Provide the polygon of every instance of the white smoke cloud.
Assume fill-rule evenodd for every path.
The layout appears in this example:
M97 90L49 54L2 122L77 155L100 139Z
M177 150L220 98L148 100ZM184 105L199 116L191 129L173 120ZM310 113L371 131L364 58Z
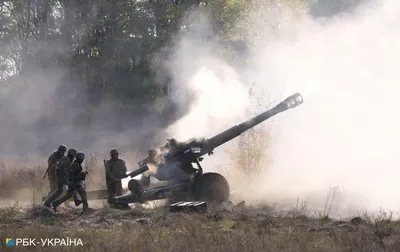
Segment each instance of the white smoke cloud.
M298 36L289 43L279 40L261 52L262 57L256 58L256 66L265 71L258 71L260 81L274 76L275 81L266 87L271 97L279 97L290 90L295 90L303 93L305 103L295 111L283 115L273 126L273 163L268 179L269 187L267 191L294 197L298 195L304 196L327 191L329 186L340 186L343 206L347 203L361 201L364 208L375 209L381 207L394 210L398 209L400 202L398 198L400 191L396 177L400 175L396 165L400 160L396 152L400 145L399 120L395 118L399 88L398 82L400 75L398 71L400 50L397 46L400 37L399 2L389 0L359 8L357 12L333 19L323 25L315 21L308 20L298 27Z
M340 192L336 207L338 212L358 208L372 211L382 207L386 209L397 210L400 204L399 168L400 156L397 152L400 148L400 120L396 119L400 76L400 50L397 44L400 39L400 2L392 0L366 2L348 14L339 15L323 22L306 15L299 19L287 16L290 11L274 12L274 18L279 28L277 36L271 36L271 32L265 31L268 36L256 40L251 59L252 74L248 81L255 81L258 89L262 89L269 95L265 105L278 102L295 92L300 92L304 98L304 105L274 117L272 126L268 125L272 135L269 152L273 163L267 167L268 173L261 177L262 183L248 187L257 191L256 198L274 200L293 199L294 204L297 196L312 203L318 207L323 206L329 186L339 186ZM192 74L184 79L197 93L197 103L193 105L191 113L170 128L171 135L184 138L199 134L209 136L235 124L242 118L244 108L248 105L246 85L230 66L215 55L210 55L209 48L204 48L202 58L190 53L190 47L182 47L179 53L183 68L188 65ZM198 64L184 64L187 62L197 62ZM196 52L202 51L197 47Z
M214 134L218 133L225 128L234 126L230 123L239 118L243 112L243 106L248 103L247 91L241 82L239 78L232 68L224 62L208 60L196 71L193 77L188 80L189 87L196 93L197 99L193 103L190 112L171 126L169 130L173 132L173 136L178 139L185 140L190 138L199 136L210 137Z

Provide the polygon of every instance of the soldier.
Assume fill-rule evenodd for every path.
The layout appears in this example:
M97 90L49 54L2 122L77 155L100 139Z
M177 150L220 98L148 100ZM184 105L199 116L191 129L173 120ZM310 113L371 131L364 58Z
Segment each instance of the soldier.
M141 167L147 164L152 163L155 165L156 160L158 152L154 149L150 149L148 152L148 154L149 156L138 163L139 167ZM142 186L148 187L150 184L150 177L151 176L142 174L141 181L141 183L144 185Z
M59 205L73 197L74 192L77 192L80 196L82 200L83 208L83 213L87 211L88 209L87 195L82 183L85 179L87 174L88 173L83 171L81 164L83 163L85 156L83 152L77 152L75 160L71 164L68 170L68 177L67 175L68 183L68 187L66 195L59 199L52 202L51 204L55 212L56 212Z
M48 198L57 188L56 169L56 165L59 160L63 157L64 157L66 150L67 152L67 147L64 145L60 145L57 150L50 155L48 159L48 167L44 176L43 179L48 175L49 184L50 186L50 190L47 196Z
M138 163L139 167L141 167L149 163L155 163L155 160L157 156L157 151L155 149L151 149L147 151L149 156L141 161L139 162Z
M68 170L70 165L76 156L77 154L77 150L73 148L68 150L67 155L67 156L62 157L57 163L56 170L57 188L49 198L45 201L44 206L49 207L52 202L57 199L61 195L63 191L63 187L68 184L67 176L68 174ZM77 192L75 191L73 195L73 198L76 206L78 206L83 202L79 200L77 196Z
M125 178L129 175L125 174L127 173L127 169L124 160L120 159L119 158L119 151L116 149L112 149L110 152L111 159L105 162L106 176L107 185L107 189L109 196L109 197L122 195L122 186L121 179Z

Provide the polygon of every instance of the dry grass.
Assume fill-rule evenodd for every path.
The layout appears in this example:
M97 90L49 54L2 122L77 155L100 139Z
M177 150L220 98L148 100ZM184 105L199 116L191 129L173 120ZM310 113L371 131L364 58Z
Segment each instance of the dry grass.
M1 173L0 180L0 198L7 198L15 192L15 189L38 188L42 183L43 185L42 178L45 170L45 159L41 158L30 159L12 158L2 158L0 161L0 169Z
M0 210L1 229L0 237L18 237L41 238L45 237L64 238L68 237L82 239L84 247L57 247L57 251L183 251L238 251L242 252L251 251L341 251L399 251L400 245L400 223L383 214L377 218L354 218L350 221L335 221L328 218L311 218L300 214L289 218L287 213L278 213L268 206L260 207L235 207L229 211L220 211L212 210L204 214L169 213L163 208L148 210L140 208L129 211L114 210L106 208L95 210L86 215L78 216L76 210L64 210L58 214L53 214L44 210L40 206L24 210L15 206ZM42 247L31 247L29 251L45 251Z
M400 222L392 219L391 215L383 212L379 216L371 217L365 215L349 220L341 221L329 219L329 212L337 191L333 187L327 196L325 211L316 214L308 210L306 204L298 202L295 208L289 211L279 211L272 206L254 207L234 207L228 211L218 211L213 209L208 213L200 215L177 213L170 213L161 207L151 210L140 208L129 211L113 210L105 207L94 210L87 215L78 216L79 208L70 210L62 208L59 214L50 213L39 206L32 206L28 210L15 205L0 209L0 238L3 244L5 237L18 237L41 238L45 237L62 238L82 238L83 247L59 247L55 248L31 247L28 251L44 251L48 250L67 251L208 251L375 251L400 251ZM47 191L47 179L44 184L42 178L45 168L45 158L34 161L30 160L5 160L1 162L3 174L0 178L0 192L10 191L28 187L32 190ZM90 175L87 182L88 188L98 188L104 179L102 160L105 155L92 155L87 159ZM7 251L25 251L20 246L13 249L7 247ZM20 183L23 178L31 183ZM133 155L131 163L136 161ZM31 163L38 165L27 165Z

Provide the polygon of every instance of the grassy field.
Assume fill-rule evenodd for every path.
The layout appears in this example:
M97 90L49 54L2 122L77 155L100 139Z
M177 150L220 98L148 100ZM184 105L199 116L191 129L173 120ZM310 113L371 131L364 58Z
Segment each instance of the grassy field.
M282 213L269 206L237 206L211 209L205 214L170 213L163 206L153 209L135 208L131 210L116 210L105 207L98 209L92 209L87 215L79 215L80 209L71 209L61 208L60 213L55 214L44 209L40 206L32 206L26 210L15 205L0 210L0 235L2 243L2 251L44 251L48 250L67 251L180 251L236 251L240 252L253 251L341 251L399 251L400 245L400 222L393 220L388 216L384 214L375 218L363 216L341 221L327 218L316 218L308 217L299 212L294 211ZM19 247L4 247L5 237L53 238L77 238L81 239L83 246L71 246L43 247L39 245L27 248Z
M321 213L314 214L304 206L296 206L291 210L283 210L270 205L246 206L246 204L228 205L221 207L210 207L208 213L198 214L170 213L165 207L159 206L149 209L139 206L130 210L119 210L111 209L101 202L96 207L92 201L88 203L95 208L85 215L79 215L81 207L70 209L60 206L60 213L54 214L40 205L41 197L48 189L48 181L42 179L46 165L45 158L31 159L12 159L0 161L0 202L9 199L9 203L0 207L0 251L110 251L183 251L236 251L240 252L255 251L286 251L294 252L317 251L400 251L400 221L394 220L390 214L383 212L374 216L363 215L343 220L335 220L328 217L330 208L333 203L335 192L327 200L326 209ZM5 247L6 237L17 238L72 238L81 239L83 246L43 246L25 247L19 246ZM104 170L102 162L103 155L88 155L87 163L89 174L87 184L88 188L97 189L104 187ZM131 154L126 160L134 165L139 160ZM13 201L17 198L24 202L24 206Z

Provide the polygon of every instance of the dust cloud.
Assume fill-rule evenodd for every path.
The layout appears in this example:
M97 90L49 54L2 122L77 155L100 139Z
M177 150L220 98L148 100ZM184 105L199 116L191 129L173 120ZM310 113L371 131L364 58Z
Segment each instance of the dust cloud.
M67 92L74 86L65 80L69 73L62 69L32 70L33 75L14 80L19 86L3 100L0 116L3 120L0 137L3 143L3 154L49 153L49 147L54 148L61 142L70 147L76 147L84 152L96 150L106 151L111 148L139 147L144 152L149 147L164 145L164 136L160 121L176 121L167 130L167 136L182 140L192 137L201 136L209 137L246 119L246 110L251 104L248 94L248 87L254 82L258 91L266 91L265 109L296 92L303 94L304 103L299 107L278 115L261 126L268 129L271 135L266 151L271 159L265 165L265 172L252 183L231 183L232 190L239 192L244 199L251 202L262 201L296 203L296 197L308 202L311 207L319 209L323 208L329 187L338 186L340 190L333 207L336 213L341 214L360 209L371 211L381 208L397 211L400 204L399 172L396 166L400 161L400 157L396 152L400 147L400 121L396 119L399 88L396 81L400 78L400 50L397 45L400 40L400 2L394 0L370 1L358 1L359 5L328 5L326 1L318 1L319 5L311 4L309 13L299 13L284 5L278 5L272 1L261 9L253 26L257 31L251 31L248 39L251 51L240 60L249 62L247 66L238 65L220 53L223 42L214 40L212 25L207 18L197 19L191 35L178 37L175 49L168 62L173 84L172 91L180 111L191 111L182 117L162 118L153 116L127 119L112 115L116 104L110 103L98 108L91 118L86 117L87 102L71 99L76 94ZM213 170L215 164L226 164L230 161L221 148L217 148L214 157L206 157L204 167L206 171ZM134 167L139 158L126 161ZM67 102L60 102L61 93L65 95ZM343 13L342 6L351 6Z
M114 147L127 152L133 150L145 155L147 149L154 144L154 139L162 138L164 128L181 116L176 110L177 104L170 104L166 98L164 102L165 112L162 116L156 112L151 102L123 102L116 93L112 80L107 90L99 92L98 81L93 79L89 82L81 76L75 68L65 63L70 61L73 50L68 42L57 39L49 39L45 41L35 39L27 45L29 53L26 59L19 54L21 41L14 38L10 43L6 38L0 46L0 63L7 63L7 70L0 70L0 76L10 76L1 82L0 91L0 119L2 123L0 129L0 140L3 144L0 148L0 157L14 156L19 157L30 155L35 156L39 155L47 158L54 149L61 144L65 144L69 148L76 148L86 153L107 152ZM53 6L50 14L51 18L58 19L68 18L59 16L61 10ZM91 21L97 19L99 10L94 6ZM82 37L86 37L90 31L77 27ZM154 86L159 87L163 84L151 79ZM80 6L68 5L72 12ZM115 42L110 41L109 47L118 46ZM12 18L10 13L4 12L8 15ZM25 13L20 13L22 18Z
M330 186L339 186L340 192L336 206L336 211L354 211L358 208L372 210L382 208L398 211L400 203L398 197L400 189L396 178L400 175L395 165L400 161L395 151L400 147L399 120L395 119L397 101L399 73L397 69L400 65L397 43L400 38L399 6L399 2L389 0L372 2L360 6L352 13L335 17L323 24L313 20L305 20L303 24L298 25L296 40L282 42L278 40L260 54L262 58L254 60L261 70L258 79L275 78L271 85L266 86L271 97L278 97L289 90L297 90L303 94L305 103L294 112L283 115L271 128L273 135L272 142L274 159L267 180L265 191L272 196L299 197L317 204L319 195L323 201Z
M185 35L176 37L177 43L170 58L171 65L179 64L181 68L179 72L172 72L174 88L188 90L192 94L189 112L170 126L167 131L171 137L182 140L200 136L209 137L228 127L233 126L232 123L242 115L244 106L248 105L247 90L242 81L240 73L223 57L217 54L222 45L210 34L213 28L211 22L206 12L198 11L190 14L189 20L195 18L195 25L190 32L186 32ZM184 99L185 93L178 99Z
M182 45L176 57L192 74L185 79L198 95L190 113L169 128L172 135L184 138L195 135L209 136L239 122L248 103L246 86L254 80L259 90L264 90L267 94L266 106L277 103L293 93L300 92L304 99L304 105L274 117L270 123L264 124L271 134L268 152L272 162L265 165L265 173L245 188L232 184L232 189L241 191L244 198L253 201L292 202L295 206L297 197L320 210L324 206L329 187L339 186L339 192L332 210L337 214L345 214L360 210L374 211L380 208L397 211L400 205L399 169L400 157L397 152L400 148L400 120L396 119L398 105L400 54L398 43L400 39L400 2L393 0L361 2L345 12L335 9L329 14L339 13L324 19L316 18L319 9L300 16L290 15L292 10L284 5L275 6L274 21L278 28L272 31L264 24L264 35L254 41L248 69L236 69L206 47L202 47L203 53L199 53L198 43L193 43L193 38L184 37L180 40ZM214 157L208 158L213 163L224 162L221 148ZM247 81L240 75L240 71L246 72ZM268 17L268 10L262 15ZM260 22L253 27L260 28ZM329 13L325 7L325 16Z

